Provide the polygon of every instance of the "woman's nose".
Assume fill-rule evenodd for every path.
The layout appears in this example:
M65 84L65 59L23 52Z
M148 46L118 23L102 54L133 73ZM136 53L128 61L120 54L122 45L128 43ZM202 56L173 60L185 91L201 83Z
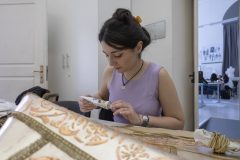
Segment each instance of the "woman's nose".
M113 57L110 56L109 59L109 64L110 66L114 66L115 62L116 63Z

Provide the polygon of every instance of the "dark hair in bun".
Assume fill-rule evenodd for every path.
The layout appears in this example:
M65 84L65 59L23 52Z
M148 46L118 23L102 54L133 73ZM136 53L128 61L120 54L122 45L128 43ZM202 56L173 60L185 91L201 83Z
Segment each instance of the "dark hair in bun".
M104 41L106 43L110 46L117 49L131 49L135 48L138 42L141 41L143 42L143 49L150 44L151 40L150 36L146 29L140 25L138 21L133 17L131 12L129 10L121 8L118 8L113 14L111 18L106 21L102 27L99 34L99 40L100 42Z

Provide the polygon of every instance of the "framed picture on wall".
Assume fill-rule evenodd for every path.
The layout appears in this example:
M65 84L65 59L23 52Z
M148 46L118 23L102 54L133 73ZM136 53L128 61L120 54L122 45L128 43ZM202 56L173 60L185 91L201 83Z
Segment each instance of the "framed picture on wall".
M223 53L222 46L224 45L211 45L207 46L200 48L200 52L199 50L201 57L201 62L202 64L211 63L222 63L223 59Z

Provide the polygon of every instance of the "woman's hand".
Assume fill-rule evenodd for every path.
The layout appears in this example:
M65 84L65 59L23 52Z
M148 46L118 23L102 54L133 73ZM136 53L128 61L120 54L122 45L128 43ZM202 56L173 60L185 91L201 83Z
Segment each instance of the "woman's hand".
M91 103L86 100L82 98L81 97L79 101L80 111L83 112L89 112L96 108L97 106L92 103ZM93 96L87 95L85 96L91 97Z
M141 125L142 123L142 121L140 115L136 113L133 109L132 105L124 101L120 100L117 100L119 101L116 101L111 104L111 108L113 112L113 116L114 115L120 114L121 115L126 119L132 124L137 125Z

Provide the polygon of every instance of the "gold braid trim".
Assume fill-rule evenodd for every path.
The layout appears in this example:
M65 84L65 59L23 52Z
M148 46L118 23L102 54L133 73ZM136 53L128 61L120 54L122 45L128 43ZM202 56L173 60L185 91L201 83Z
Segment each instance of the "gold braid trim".
M126 134L138 136L143 136L158 137L166 137L170 138L177 139L190 142L194 142L194 139L192 138L180 136L172 135L168 133L151 133L144 131L135 130L128 127L125 127L127 131L128 132L123 132Z
M0 117L0 128L1 128L7 119L7 117Z
M0 117L0 128L1 128L7 119L11 114L11 112L6 113L5 115L1 116Z
M211 148L213 148L213 149L215 153L219 153L221 154L226 152L224 151L226 151L229 144L230 144L230 140L226 137L225 136L215 132L213 132L213 135L211 141L210 141L208 146Z
M25 159L37 151L41 148L46 144L49 142L45 140L46 139L41 138L23 149L19 151L15 154L13 155L9 158L7 159L10 160L23 160Z
M181 147L175 145L163 144L159 144L157 141L152 143L151 141L146 141L147 144L150 144L162 147L167 149L167 152L175 154L177 154L178 151L184 151L192 153L202 155L200 156L204 156L203 159L207 157L224 160L235 160L238 158L223 155L221 154L214 154L198 151L200 150L185 148L185 146L181 146ZM143 131L137 131L131 128L131 125L130 127L126 126L128 127L118 127L120 128L124 128L123 133L130 135L136 136L139 138L136 138L142 140L141 136L158 137L158 136L163 137L167 137L173 139L178 139L186 142L193 143L194 143L194 139L189 137L178 136L172 135L168 133L151 133Z
M31 128L40 133L43 138L48 141L51 142L57 147L65 152L71 157L74 159L79 160L96 160L95 158L90 155L79 148L72 144L66 140L49 129L45 126L40 123L29 116L23 113L19 112L13 112L12 115L19 120L23 122Z

